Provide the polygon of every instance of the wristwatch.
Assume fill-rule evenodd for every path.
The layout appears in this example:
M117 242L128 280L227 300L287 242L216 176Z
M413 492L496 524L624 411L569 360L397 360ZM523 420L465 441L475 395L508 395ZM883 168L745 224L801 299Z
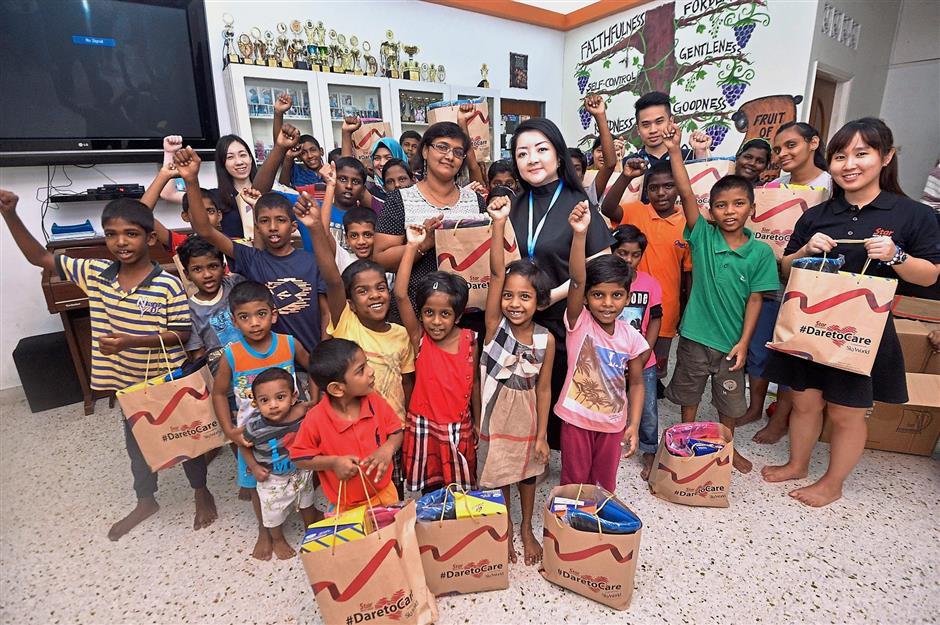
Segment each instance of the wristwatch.
M903 263L908 259L908 255L900 246L896 245L896 252L892 259L886 262L885 264L891 266L904 264Z

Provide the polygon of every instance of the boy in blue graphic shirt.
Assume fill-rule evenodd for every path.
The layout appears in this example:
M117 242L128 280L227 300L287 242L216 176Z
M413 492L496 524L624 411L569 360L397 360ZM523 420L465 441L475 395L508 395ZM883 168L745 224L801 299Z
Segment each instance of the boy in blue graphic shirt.
M250 454L246 454L246 461L257 482L257 492L260 499L263 525L270 530L274 554L280 559L289 559L296 553L284 538L282 527L294 507L298 507L306 526L318 520L314 500L316 481L311 471L298 469L290 460L287 448L293 441L304 419L305 405L299 401L292 374L282 368L272 367L259 374L252 383L253 403L254 410L245 424L244 437L252 445Z

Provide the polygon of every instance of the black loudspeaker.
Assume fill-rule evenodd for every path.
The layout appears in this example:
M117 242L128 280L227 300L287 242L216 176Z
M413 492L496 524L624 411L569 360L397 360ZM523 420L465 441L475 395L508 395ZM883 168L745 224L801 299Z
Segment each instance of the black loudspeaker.
M83 401L82 389L74 368L64 331L24 338L19 341L13 352L13 359L31 411L35 413Z

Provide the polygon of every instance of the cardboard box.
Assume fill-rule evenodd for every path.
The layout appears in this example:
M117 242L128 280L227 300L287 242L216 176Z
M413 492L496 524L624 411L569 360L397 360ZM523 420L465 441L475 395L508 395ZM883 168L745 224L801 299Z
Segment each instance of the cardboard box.
M894 300L892 308L893 314L897 317L940 323L940 301L907 296L897 295Z
M940 354L935 353L929 343L927 337L930 332L940 329L940 324L935 324L906 319L894 319L895 326L903 353L906 372L940 375Z
M870 449L931 456L940 437L940 376L916 373L907 373L908 403L901 405L876 402L867 417L868 433L865 447ZM831 423L827 416L820 439L824 442L830 442L831 434Z

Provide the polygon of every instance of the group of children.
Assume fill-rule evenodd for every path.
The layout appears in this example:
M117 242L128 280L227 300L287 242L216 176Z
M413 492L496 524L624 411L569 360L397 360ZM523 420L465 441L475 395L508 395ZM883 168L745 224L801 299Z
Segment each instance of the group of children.
M661 395L681 406L683 421L693 421L707 381L720 421L729 428L760 416L764 401L767 328L772 328L781 280L772 250L744 228L754 209L754 188L775 153L789 183L831 187L819 134L806 124L787 124L772 141L748 141L737 155L737 173L720 179L710 191L708 220L702 218L683 162L709 154L710 138L696 131L687 149L672 118L668 96L652 92L637 101L637 131L644 148L626 157L607 129L602 98L588 95L584 107L597 119L600 133L591 158L598 172L584 184L588 161L581 152L565 154L582 180L585 199L569 210L568 288L564 316L566 362L555 362L556 337L535 320L553 302L553 283L533 257L506 263L503 241L520 180L512 162L494 162L486 172L473 160L470 175L484 196L491 223L490 280L480 335L462 324L470 289L459 275L436 270L423 276L412 298L408 289L415 263L433 247L433 222L408 223L396 271L373 260L377 218L388 196L415 184L414 155L436 149L462 161L473 152L432 145L414 132L376 143L366 164L353 156L350 137L360 122L350 117L343 125L343 146L324 161L321 144L282 121L290 99L284 95L275 107L275 147L259 170L241 138L222 138L215 158L220 190L208 191L199 186L200 157L178 142L143 199L110 201L101 217L106 244L116 261L55 256L33 238L16 215L17 196L0 190L0 210L26 259L78 284L88 294L92 315L92 388L117 391L143 379L146 356L165 347L172 366L204 357L215 377L211 399L221 427L236 450L240 495L251 499L259 523L254 558L295 555L281 528L291 509L299 508L305 523L362 503L389 504L411 493L449 486L503 488L507 501L515 484L522 508L520 531L526 564L539 562L542 549L532 527L536 481L549 461L548 426L552 413L561 419L561 483L597 483L614 492L620 459L640 450L646 479L659 441L657 398ZM156 475L147 468L129 428L125 428L138 505L108 533L114 541L156 511ZM169 179L184 179L183 217L196 232L189 237L169 230L153 218L152 208ZM218 512L205 484L206 458L184 463L196 500L195 529L211 524ZM610 221L610 252L586 257L586 238L592 220ZM180 281L151 260L150 250L158 242L175 254L192 294L188 298ZM774 443L787 430L783 405L757 441ZM631 181L643 177L640 201L620 202ZM270 189L278 169L280 182L300 191L295 201ZM679 335L673 379L663 389L671 343ZM552 402L551 371L568 371L557 402ZM231 212L251 215L251 226L238 233ZM331 510L316 510L313 494L319 484ZM742 472L752 468L735 446L734 466ZM751 406L747 405L745 372L750 376Z

